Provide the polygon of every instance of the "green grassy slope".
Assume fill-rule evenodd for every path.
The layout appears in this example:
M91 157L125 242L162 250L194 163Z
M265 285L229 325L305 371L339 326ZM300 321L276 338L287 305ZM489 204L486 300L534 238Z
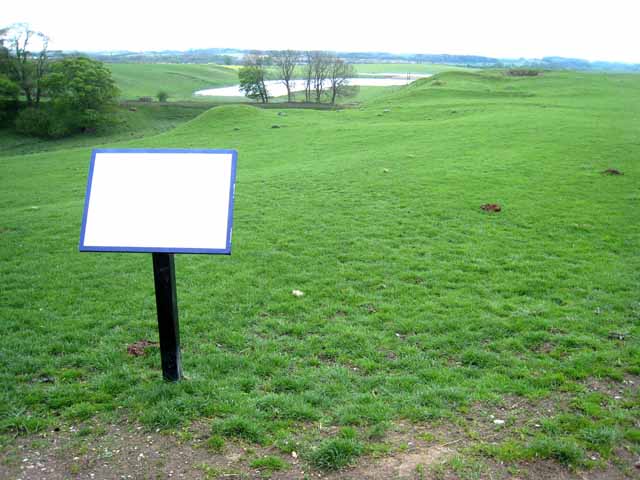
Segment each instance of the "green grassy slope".
M356 71L359 73L378 74L387 73L395 73L404 74L408 73L429 74L435 74L452 71L473 71L473 69L448 65L436 64L397 63L378 63L376 64L355 64Z
M238 84L237 72L233 69L217 65L160 64L107 64L112 71L113 77L121 91L121 98L126 99L135 99L145 96L155 97L159 90L163 90L169 93L169 100L183 100L194 99L193 92L202 89Z
M24 136L14 132L10 129L0 129L0 156L5 156L73 148L95 146L154 135L173 128L191 119L209 108L210 104L202 102L168 103L136 103L133 107L125 105L120 106L114 116L115 120L115 125L105 130L94 133L83 133L55 140Z
M299 423L384 428L388 421L430 422L442 418L464 424L468 411L492 425L482 412L519 398L546 406L507 426L511 441L497 446L477 438L483 453L509 461L545 456L574 465L590 465L593 451L606 460L621 445L638 454L638 396L621 383L640 374L640 342L638 288L640 265L640 142L640 77L555 73L535 78L508 78L497 72L442 74L381 97L354 111L288 111L286 116L248 106L221 106L170 132L119 147L238 148L239 163L232 257L180 256L176 259L185 381L174 386L160 382L158 351L137 359L126 354L127 343L157 337L150 254L78 254L77 246L89 156L88 148L0 159L0 262L3 338L0 348L0 425L6 432L27 430L62 421L78 421L122 407L129 417L151 427L172 428L194 418L211 418L216 432L268 444L299 441ZM504 208L500 214L483 213L479 205L497 202ZM601 175L608 167L624 171L622 176ZM621 392L616 399L593 382ZM302 299L290 295L293 288L306 292ZM316 445L319 436L304 439Z

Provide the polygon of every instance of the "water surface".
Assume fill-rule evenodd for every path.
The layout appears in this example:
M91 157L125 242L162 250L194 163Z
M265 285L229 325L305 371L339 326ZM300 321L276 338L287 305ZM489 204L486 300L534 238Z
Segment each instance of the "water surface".
M372 78L362 77L352 78L348 80L349 85L360 86L396 86L407 85L417 79L432 76L424 74L395 74L391 73L387 74L378 74L386 76L383 78ZM239 85L201 90L195 92L195 95L202 96L235 97L243 97L244 93L240 90ZM281 80L269 80L265 82L270 97L277 97L287 95L286 87ZM292 91L303 91L305 83L303 80L297 80L293 82ZM330 82L325 82L327 87Z

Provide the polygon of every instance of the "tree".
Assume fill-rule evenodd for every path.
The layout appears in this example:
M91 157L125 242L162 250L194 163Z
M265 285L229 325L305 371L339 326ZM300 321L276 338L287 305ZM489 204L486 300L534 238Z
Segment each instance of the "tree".
M84 57L72 57L54 63L51 67L51 72L45 79L53 108L59 111L72 113L75 118L74 122L76 129L84 130L97 128L116 104L117 97L119 92L108 68L103 63Z
M304 70L305 76L305 97L307 102L313 99L316 103L320 103L326 86L327 75L329 69L331 54L321 51L309 51L305 53L306 66Z
M156 96L159 102L163 103L166 102L169 97L169 95L166 91L162 90L158 92Z
M305 91L305 102L311 102L311 98L313 79L313 52L308 50L305 54L304 76L305 86L304 93Z
M5 44L6 40L5 36L7 28L3 29L0 29L0 74L7 75L9 74L9 52Z
M356 76L355 68L341 59L335 56L330 59L327 77L328 75L329 90L331 98L331 104L335 104L336 98L339 96L346 96L355 94L356 88L348 84L348 80Z
M277 68L281 81L285 85L287 92L288 102L292 102L292 88L293 88L295 68L301 57L300 52L292 50L284 50L280 51L274 51L271 55L273 62Z
M9 101L13 101L17 100L20 90L18 85L7 77L6 75L0 74L0 102Z
M27 24L18 23L0 30L0 43L5 50L6 56L5 61L10 78L18 84L25 96L28 106L39 105L43 92L43 86L42 81L48 70L49 61L48 56L48 37L42 33L31 30ZM33 53L34 48L37 52Z
M244 66L238 71L240 86L240 90L244 92L245 96L252 99L259 100L263 103L268 103L269 96L265 81L266 77L266 71L265 60L263 56L256 54L250 54L245 57L244 62Z
M34 106L21 111L16 120L16 128L19 132L37 136L60 137L76 131L89 132L108 125L113 121L111 114L115 107L118 91L112 78L110 70L100 62L83 57L71 57L51 64L51 72L43 78L42 83L48 92L49 100L38 107Z
M13 118L16 113L18 105L18 99L20 90L19 86L5 75L0 72L0 125L4 124Z

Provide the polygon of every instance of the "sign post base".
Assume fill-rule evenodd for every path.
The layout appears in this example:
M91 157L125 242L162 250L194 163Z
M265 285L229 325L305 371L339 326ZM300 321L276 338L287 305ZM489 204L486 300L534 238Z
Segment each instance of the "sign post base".
M159 334L161 359L163 378L168 381L179 381L182 377L177 300L174 259L174 255L170 253L152 253Z

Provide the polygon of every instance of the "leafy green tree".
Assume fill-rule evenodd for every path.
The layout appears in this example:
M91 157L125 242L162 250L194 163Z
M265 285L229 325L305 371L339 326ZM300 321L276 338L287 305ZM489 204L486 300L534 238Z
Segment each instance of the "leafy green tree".
M7 77L6 75L0 74L0 101L14 101L18 98L20 90L18 85Z
M52 63L50 72L42 81L50 100L37 106L31 106L20 112L16 120L16 128L19 132L31 135L47 137L60 137L76 132L90 132L111 125L113 121L118 91L112 78L110 70L100 62L83 57L73 57Z
M163 103L166 102L169 97L169 95L166 91L162 90L158 92L156 96L158 100L158 101Z
M4 124L14 117L18 106L18 100L20 89L18 85L7 77L7 76L0 73L0 125Z
M72 57L51 64L51 73L45 77L44 81L49 94L51 106L54 111L66 118L70 129L84 131L93 130L108 122L110 113L114 110L119 92L108 68L101 62L84 57Z
M10 58L8 49L5 44L6 42L6 33L7 29L0 29L0 74L7 75L9 74L9 64Z
M252 99L259 100L264 103L268 103L269 96L265 81L266 77L266 67L264 57L257 55L248 55L244 61L244 66L238 71L240 86L240 90L244 92L245 96Z

